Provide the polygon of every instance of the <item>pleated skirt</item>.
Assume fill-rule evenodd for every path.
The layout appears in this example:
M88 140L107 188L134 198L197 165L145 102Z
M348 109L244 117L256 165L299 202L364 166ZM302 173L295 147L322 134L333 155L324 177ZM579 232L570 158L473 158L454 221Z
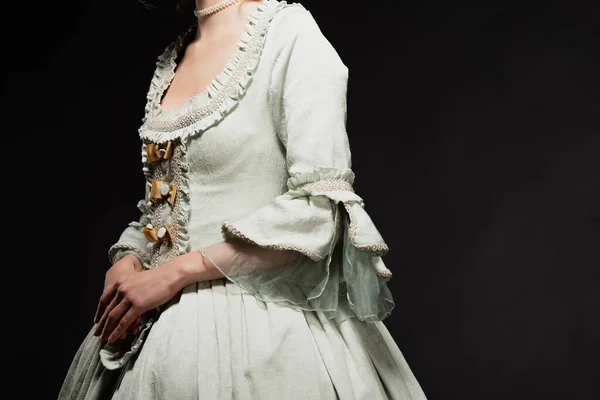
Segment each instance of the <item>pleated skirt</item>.
M141 348L121 369L108 370L101 362L99 354L105 343L93 334L93 327L80 345L62 385L58 400L288 400L426 400L426 396L396 343L383 322L368 323L341 315L328 320L321 311L305 311L270 303L262 303L230 281L219 279L187 285L177 300L169 303L151 328Z

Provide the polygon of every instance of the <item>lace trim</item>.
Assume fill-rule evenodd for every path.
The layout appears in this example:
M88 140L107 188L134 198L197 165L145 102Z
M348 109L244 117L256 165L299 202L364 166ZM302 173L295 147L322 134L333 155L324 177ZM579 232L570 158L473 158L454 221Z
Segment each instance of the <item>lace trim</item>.
M151 250L151 254L150 263L152 268L155 268L159 266L159 257L161 248L163 244L162 242L155 242L157 243L148 242L148 246ZM154 208L151 218L151 222L152 226L157 226L161 225L161 219L163 211L164 203L162 202L153 202ZM154 164L154 171L153 178L157 180L162 180L163 178L162 166L161 166L160 162Z
M389 248L386 243L378 243L370 245L364 245L362 246L357 244L355 239L357 228L356 218L350 204L344 203L343 204L350 218L349 235L350 240L357 249L368 252L373 255L378 256L384 255L389 252Z
M348 185L340 182L335 184L336 187L340 186L345 187L354 191L353 186L352 186L355 180L354 172L349 168L342 169L329 167L320 167L308 172L302 173L289 177L287 181L288 190L296 190L308 188L310 191L310 185L314 184L315 186L320 187L321 183L319 182L344 181L348 183Z
M298 189L313 191L349 191L354 192L353 185L347 181L342 179L326 179L301 185Z
M266 249L277 250L293 250L298 251L309 257L314 261L319 261L324 258L320 256L306 247L295 244L260 244L245 235L241 232L229 221L225 221L222 225L222 235L227 240L234 238L238 238L247 242Z
M357 196L353 187L354 175L350 169L339 170L334 168L319 168L310 172L292 177L288 180L289 194L293 197L306 197L324 195L332 201L332 212L336 210L335 204L342 203L349 217L348 238L355 248L365 252L372 256L383 256L389 252L389 247L382 239L380 235L364 210L364 204L361 198ZM313 251L303 246L292 244L260 244L246 236L229 221L225 221L222 225L222 235L226 240L235 237L239 238L262 247L280 250L290 249L299 251L317 261L324 258ZM364 243L364 240L357 240L357 233L359 229L372 238L371 243ZM377 268L378 275L382 277L390 277L391 273L388 268ZM364 214L358 219L357 212ZM359 220L364 220L359 228Z
M188 220L187 213L182 210L182 196L186 193L182 190L178 191L173 207L172 212L176 222L172 224L172 240L171 245L172 247L169 256L170 260L181 254L180 247L185 238L182 238L181 232L182 228L187 226ZM173 182L176 187L181 188L184 180L183 173L184 168L182 158L184 157L182 145L176 145L173 158L174 170Z
M382 256L389 252L389 247L383 241L371 244L359 244L356 239L357 230L359 229L355 211L352 206L356 204L364 208L364 203L360 197L356 195L353 185L355 179L355 175L351 169L338 169L325 167L321 167L313 171L294 176L288 179L288 187L295 196L304 196L319 195L319 192L331 192L322 194L328 197L334 202L343 204L350 218L349 233L349 238L353 245L358 249L369 253L374 256ZM369 224L363 228L370 229L375 229L373 224Z

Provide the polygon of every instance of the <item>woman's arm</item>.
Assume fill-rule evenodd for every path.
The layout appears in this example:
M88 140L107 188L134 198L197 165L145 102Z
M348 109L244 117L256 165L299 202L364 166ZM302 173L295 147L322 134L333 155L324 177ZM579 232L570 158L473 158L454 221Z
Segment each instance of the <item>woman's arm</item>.
M160 266L160 268L168 269L174 278L177 287L182 288L192 283L222 278L226 275L231 276L242 275L245 271L249 273L290 264L299 259L303 254L293 250L273 250L264 248L239 240L232 240L211 245L201 250L193 251L178 257Z
M225 272L235 271L238 273L245 270L254 271L270 268L294 262L302 254L294 251L278 251L265 249L237 240L218 243L204 248L205 257L198 251L192 251L163 264L156 268L136 274L132 274L119 286L118 290L111 299L98 325L96 335L102 335L102 339L113 342L122 337L132 324L139 320L139 316L147 311L163 305L189 284L197 282L220 278L224 276L211 259Z

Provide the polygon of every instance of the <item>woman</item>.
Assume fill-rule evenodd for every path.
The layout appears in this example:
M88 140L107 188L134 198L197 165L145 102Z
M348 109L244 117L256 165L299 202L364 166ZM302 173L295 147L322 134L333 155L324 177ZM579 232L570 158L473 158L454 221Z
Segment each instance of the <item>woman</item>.
M195 0L197 23L170 45L160 57L149 90L145 115L140 131L143 169L146 177L146 198L140 201L141 219L131 223L108 252L112 263L98 307L95 324L79 348L62 387L59 399L343 399L383 399L424 400L425 395L382 321L395 307L386 282L392 275L380 258L389 250L354 191L349 142L345 129L348 70L309 12L301 4L275 0Z

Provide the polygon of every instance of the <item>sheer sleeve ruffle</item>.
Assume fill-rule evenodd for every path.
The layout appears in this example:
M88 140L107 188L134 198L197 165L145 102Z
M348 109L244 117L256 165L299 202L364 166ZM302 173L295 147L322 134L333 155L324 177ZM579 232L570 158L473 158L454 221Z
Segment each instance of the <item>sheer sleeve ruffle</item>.
M382 320L390 314L394 306L394 301L386 283L392 276L380 257L389 250L364 208L364 202L353 190L354 173L349 169L319 168L311 172L291 177L288 181L288 191L249 215L235 221L224 221L221 232L226 240L240 239L258 246L274 250L295 250L303 255L289 263L265 270L261 270L261 260L242 255L226 269L214 264L226 277L261 300L278 303L305 310L321 310L332 319L340 308L345 308L346 314L368 321Z

